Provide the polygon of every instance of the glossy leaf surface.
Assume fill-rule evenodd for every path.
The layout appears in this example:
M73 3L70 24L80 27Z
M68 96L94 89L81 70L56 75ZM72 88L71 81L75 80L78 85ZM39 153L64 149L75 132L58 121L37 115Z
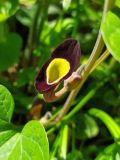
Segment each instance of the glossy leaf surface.
M115 59L120 62L120 47L119 49L120 41L120 8L116 8L118 7L115 8L111 11L108 12L106 17L103 23L102 24L102 32L103 38L108 49Z

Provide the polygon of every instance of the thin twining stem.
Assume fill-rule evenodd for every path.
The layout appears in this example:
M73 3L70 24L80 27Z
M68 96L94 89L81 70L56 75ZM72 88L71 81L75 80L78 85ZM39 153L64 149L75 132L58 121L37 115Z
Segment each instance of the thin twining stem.
M83 73L83 75L82 80L81 80L79 85L76 89L71 92L66 101L63 108L60 113L56 120L56 122L59 122L64 116L68 111L70 109L71 105L75 98L78 93L87 79L89 75L93 65L94 65L95 62L98 58L102 51L104 44L101 33L101 31L99 31L98 37L92 52L87 64ZM103 20L108 10L110 9L114 2L113 0L105 0L103 14L102 20Z
M90 72L91 74L97 67L98 66L99 66L103 61L107 59L107 58L110 54L110 53L107 49L99 58L95 63L92 68Z

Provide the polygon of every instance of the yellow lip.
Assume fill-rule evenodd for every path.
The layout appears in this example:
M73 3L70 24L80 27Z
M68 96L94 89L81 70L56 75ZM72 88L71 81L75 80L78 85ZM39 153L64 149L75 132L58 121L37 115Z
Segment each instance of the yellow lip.
M47 84L51 85L56 83L58 82L69 72L70 68L70 64L66 59L60 58L55 58L55 60L54 58L48 66L46 71L47 83Z

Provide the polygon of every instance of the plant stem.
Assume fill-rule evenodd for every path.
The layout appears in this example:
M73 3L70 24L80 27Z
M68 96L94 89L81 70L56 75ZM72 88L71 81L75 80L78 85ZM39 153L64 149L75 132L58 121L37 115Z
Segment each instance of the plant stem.
M60 110L58 111L53 115L52 116L52 117L45 122L43 123L44 127L48 127L51 122L55 119L60 112Z
M39 44L40 46L40 40L42 31L47 17L48 9L50 1L51 0L47 1L49 0L43 0L45 1L41 1L41 6L40 11L41 11L39 15L40 15L41 18L38 17L38 20L36 28L36 35L34 35L35 39L34 38L33 45L34 43L33 49L37 47ZM29 61L28 63L30 66L32 61L32 66L36 60L36 57L33 56L32 51L29 58Z
M74 122L72 124L72 153L75 149L75 141L76 135L75 130L76 126Z
M29 62L29 57L31 57L32 51L34 47L35 43L35 39L37 32L36 34L36 29L38 21L39 16L41 11L40 9L41 5L39 1L38 0L38 4L34 17L31 28L30 27L28 38L27 44L24 52L23 60L22 64L23 62L23 65L27 66Z
M76 113L91 99L96 93L98 89L104 85L108 79L106 79L100 83L99 84L99 85L89 91L85 97L72 109L74 110L72 110L67 114L63 120L67 121Z
M42 32L42 30L44 26L45 21L47 17L47 13L50 1L46 0L44 0L43 3L42 7L43 9L41 13L41 19L38 25L36 39L37 43L39 43L40 36Z
M72 115L73 117L81 108L82 110L82 106L83 108L87 102L95 95L99 88L103 86L110 78L110 77L107 78L103 81L100 83L99 84L99 85L89 91L85 97L84 95L84 98L75 106L73 110L72 110L60 121L56 124L55 122L55 126L54 126L46 132L48 133L46 134L51 134L53 132L58 128L61 126L61 122L65 124L65 122L66 124L71 117L72 119Z
M67 152L68 142L68 133L69 129L67 123L64 127L63 125L63 132L62 130L61 140L60 153L59 154L61 159L66 159Z
M99 58L94 64L90 72L91 74L97 67L98 66L110 55L110 53L107 49Z
M58 123L51 128L47 131L47 135L51 134L53 132L58 128L60 127L61 123L60 122Z
M74 107L72 111L67 114L64 119L65 120L67 121L69 119L77 112L91 99L95 94L96 93L96 89L91 89L93 90L90 90L88 94Z
M26 60L22 60L26 62L25 63L23 61L23 64L25 64L25 66L29 65L31 62L32 56L32 52L34 48L35 48L39 41L40 36L43 28L47 13L49 3L47 1L43 1L43 2L39 0L38 0L38 4L34 17L32 25L29 32L27 44L24 52L24 59ZM41 19L39 23L39 19L40 15L42 12L43 10L43 14L41 15Z
M58 149L61 139L61 132L60 132L57 137L54 143L51 151L50 154L49 160L53 160Z
M4 22L0 22L0 42L3 42L5 39L5 29Z
M69 96L64 105L63 109L62 109L60 114L57 118L56 120L57 122L61 120L68 111L70 109L71 105L71 104L80 90L87 79L92 68L95 62L98 58L101 53L102 49L103 49L104 43L102 38L101 31L99 31L98 37L95 45L92 52L87 64L84 71L82 76L82 80L81 80L79 85L76 89L71 92ZM103 12L103 16L102 18L103 20L107 12L111 7L113 4L113 0L105 0L104 8Z

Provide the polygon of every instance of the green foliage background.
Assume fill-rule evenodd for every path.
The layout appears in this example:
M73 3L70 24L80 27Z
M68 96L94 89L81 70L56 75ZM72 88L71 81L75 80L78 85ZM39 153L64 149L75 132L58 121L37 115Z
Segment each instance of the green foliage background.
M102 13L103 9L104 1L90 0L18 0L1 0L0 3L0 85L0 129L1 133L7 131L4 136L4 142L0 136L0 159L5 156L4 153L6 151L11 152L7 147L7 140L10 139L10 145L15 150L10 155L9 159L12 160L15 155L19 157L18 150L20 150L20 144L21 140L23 149L33 160L41 156L40 152L43 152L43 159L48 160L48 142L42 125L39 126L39 121L43 122L46 116L58 114L65 102L68 94L65 94L59 101L52 103L45 102L42 95L37 92L34 86L35 78L40 68L50 56L53 49L60 43L66 39L71 37L77 39L80 43L82 53L81 57L80 64L86 64L95 44L99 30L101 26ZM69 112L65 121L58 125L46 127L48 137L50 152L50 160L56 159L79 160L120 160L120 148L119 144L120 132L119 125L120 127L120 62L120 44L119 46L120 38L120 1L117 0L114 8L110 11L108 13L102 24L102 33L106 46L113 56L110 55L102 64L98 66L95 70L89 77L74 101L72 102L71 113ZM43 140L32 143L32 138L39 139L42 132L44 135ZM22 159L28 158L25 153L21 151ZM36 149L27 148L27 142ZM13 145L16 140L18 145L15 149ZM40 149L43 144L43 147L46 142L46 148ZM73 114L75 108L77 108L77 113ZM33 135L34 129L36 130L36 135ZM38 121L27 122L34 119ZM29 154L35 149L35 153Z

